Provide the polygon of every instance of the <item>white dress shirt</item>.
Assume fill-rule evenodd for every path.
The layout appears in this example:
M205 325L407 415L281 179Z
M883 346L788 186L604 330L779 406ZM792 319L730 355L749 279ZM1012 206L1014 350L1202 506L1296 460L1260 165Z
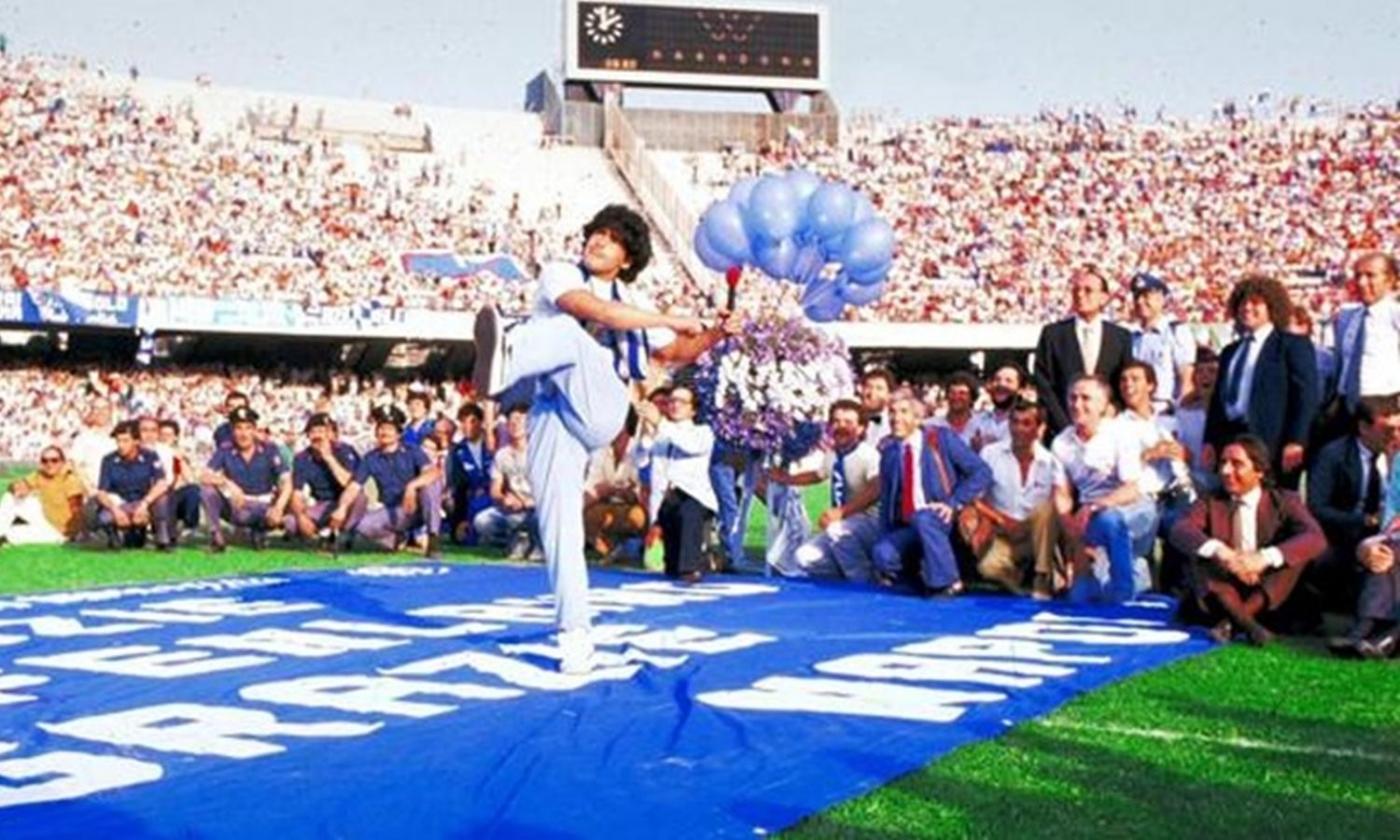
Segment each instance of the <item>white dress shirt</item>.
M1115 419L1103 419L1091 439L1082 440L1073 425L1061 431L1052 442L1051 451L1063 465L1070 481L1079 494L1081 505L1094 502L1108 495L1124 484L1138 482L1142 470L1141 451L1135 439L1124 431Z
M886 437L892 433L888 407L883 411L867 418L867 424L865 440L872 445L877 447Z
M651 462L651 490L649 498L649 520L655 523L664 495L673 487L686 493L710 511L717 511L718 504L709 475L709 468L714 442L713 432L708 426L696 424L692 420L674 421L664 420L658 426L656 435L649 447Z
M1233 379L1233 372L1243 365L1240 377L1239 393L1234 404L1226 406L1227 417L1234 420L1241 420L1248 415L1254 372L1261 349L1273 331L1273 324L1266 324L1253 331L1253 338L1247 354L1235 353L1229 370L1225 379L1218 386L1226 389L1224 396L1228 397L1229 384Z
M1261 488L1257 487L1238 498L1231 529L1235 550L1243 553L1258 552L1271 568L1281 568L1285 562L1282 551L1274 547L1265 547L1261 552L1258 545L1258 510L1262 494ZM1197 552L1202 558L1213 559L1222 548L1226 547L1224 542L1218 539L1210 539L1201 545Z
M987 498L996 509L1018 520L1024 520L1038 507L1050 500L1055 488L1066 486L1069 480L1064 467L1045 446L1038 441L1034 442L1032 462L1023 482L1020 464L1012 449L1010 440L995 443L983 449L980 456L992 472L992 484Z
M1388 296L1367 307L1364 317L1365 331L1360 364L1360 396L1385 396L1400 392L1400 306L1392 296Z

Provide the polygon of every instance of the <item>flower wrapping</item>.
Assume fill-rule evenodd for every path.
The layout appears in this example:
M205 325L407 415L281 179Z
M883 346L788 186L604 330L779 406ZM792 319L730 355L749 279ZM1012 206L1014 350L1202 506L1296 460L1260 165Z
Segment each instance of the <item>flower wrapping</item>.
M718 439L731 448L763 456L770 461L790 462L806 455L822 442L828 409L833 401L853 393L854 379L846 346L837 338L820 331L803 319L769 315L745 319L739 334L716 345L700 361L694 383L701 407L701 419L710 425Z

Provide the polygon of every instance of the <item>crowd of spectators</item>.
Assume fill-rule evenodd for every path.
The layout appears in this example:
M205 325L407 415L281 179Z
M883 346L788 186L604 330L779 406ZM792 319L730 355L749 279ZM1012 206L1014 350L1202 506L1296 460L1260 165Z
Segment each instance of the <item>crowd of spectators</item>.
M855 313L863 321L1042 322L1060 309L1059 291L1073 267L1091 261L1116 278L1147 270L1173 284L1172 317L1196 323L1228 322L1225 304L1231 280L1249 270L1264 270L1287 281L1299 301L1323 321L1343 297L1340 285L1349 253L1389 245L1400 222L1400 107L1382 104L1338 113L1291 101L1272 108L1222 108L1211 119L1139 119L1135 114L1049 113L1022 119L951 118L914 121L848 119L838 145L798 136L754 150L682 156L674 177L700 191L697 208L722 195L737 178L792 167L805 168L863 191L896 229L897 257L882 301Z

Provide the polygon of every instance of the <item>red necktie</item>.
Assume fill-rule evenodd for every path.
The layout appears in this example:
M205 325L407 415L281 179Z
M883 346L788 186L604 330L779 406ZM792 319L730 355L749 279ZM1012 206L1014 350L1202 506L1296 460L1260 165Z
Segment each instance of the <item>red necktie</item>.
M913 447L905 443L903 454L901 517L904 523L911 523L915 512L915 490L914 483L915 479Z

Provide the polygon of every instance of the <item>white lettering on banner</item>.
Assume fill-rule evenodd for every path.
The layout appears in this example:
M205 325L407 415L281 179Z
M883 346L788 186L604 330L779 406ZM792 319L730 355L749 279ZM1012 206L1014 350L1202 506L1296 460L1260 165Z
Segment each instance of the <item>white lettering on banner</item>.
M594 629L600 637L595 640L595 644L624 644L650 651L676 651L711 655L728 653L775 641L774 637L747 632L722 637L713 631L683 625L670 629L640 632L646 628L638 628L630 633L612 633L609 625L601 625Z
M545 670L519 660L483 652L465 651L404 664L393 668L379 669L378 673L388 676L427 676L467 668L499 678L503 681L522 688L549 691L572 691L597 682L628 680L640 670L640 665L633 664L596 668L586 674L565 674L552 670Z
M408 644L408 640L343 636L278 628L261 628L241 634L214 635L182 639L175 643L181 646L204 647L234 651L247 651L304 658L319 658L337 656L350 651L364 651L381 650Z
M1021 639L1117 646L1138 646L1175 644L1189 640L1189 634L1183 631L1147 626L1136 620L1124 625L1123 620L1101 619L1094 623L1076 621L1068 622L1053 614L1041 613L1030 621L1000 625L976 632L977 636L987 638Z
M933 689L888 683L812 678L775 676L761 679L750 688L731 691L704 692L696 696L698 701L721 708L757 711L806 712L888 718L928 723L948 723L960 719L969 705L998 702L1007 699L1005 694L993 692L974 692Z
M34 637L45 638L64 638L114 635L155 628L160 625L145 623L119 623L94 626L87 626L77 619L54 616L33 616L24 618L0 620L0 628L26 627ZM12 636L0 636L0 639L16 638ZM27 641L29 637L18 637Z
M1053 653L1054 648L1048 644L1015 640L985 639L969 636L947 636L922 642L896 647L893 652L924 656L977 657L1004 658L1026 661L1069 664L1108 664L1112 657L1097 655L1070 655Z
M348 721L334 721L303 724L282 722L270 712L252 709L184 703L171 703L76 719L61 723L39 723L40 728L49 733L121 746L146 748L160 752L217 756L234 759L248 759L284 752L286 747L259 738L281 737L300 738L343 738L367 735L382 727L382 722L360 723Z
M695 599L688 599L669 594L613 589L609 590L592 590L589 594L590 605L597 607L611 606L630 607L675 607L690 603ZM710 597L703 600L712 601L716 599Z
M315 620L301 625L304 629L340 633L360 633L370 635L393 636L413 638L444 639L487 634L507 629L507 625L475 622L466 622L452 625L431 627L408 625L398 625L370 622L355 622L335 620Z
M553 610L555 601L552 595L543 595L529 598L509 597L497 599L492 603L499 606L514 607L546 607ZM594 618L609 614L630 613L634 607L610 602L604 599L594 604L590 591L590 613Z
M451 697L466 700L499 700L516 698L525 695L521 690L462 683L448 683L379 676L342 675L338 676L317 676L253 685L240 689L240 696L246 700L312 708L323 708L363 714L382 714L413 718L425 718L457 710L460 706L410 701L405 698L423 695Z
M145 597L185 592L219 592L271 587L287 583L289 579L272 577L253 577L224 579L141 586L28 595L0 601L0 611L30 609L37 605L62 606L80 603L97 603L129 597Z
M259 617L322 610L324 605L312 602L287 602L272 600L246 601L226 597L224 598L195 598L143 604L141 608L158 611L171 611L223 617Z
M125 757L93 755L79 752L57 751L31 757L0 760L0 808L77 799L101 792L134 786L158 780L165 775L160 765Z
M223 620L224 616L218 615L146 610L94 609L82 609L81 614L85 616L122 620L152 622L160 624L212 624Z
M14 705L39 699L32 695L7 693L15 689L31 688L48 683L50 678L44 676L17 674L0 674L0 706L7 705Z
M176 679L257 666L275 661L273 657L247 656L217 657L206 651L162 651L161 647L137 645L86 650L46 656L23 657L15 661L19 664L36 667L122 675L156 679Z
M556 620L556 611L551 607L546 607L535 604L516 606L493 604L444 604L409 610L408 615L416 617L445 618L494 622L541 624L553 624Z
M0 741L0 754L3 754L12 751L18 747L17 743Z
M973 659L939 659L903 654L876 654L853 655L815 665L815 669L821 673L878 680L892 680L926 682L964 682L1011 688L1032 688L1043 684L1043 677L1065 677L1076 673L1074 668L1045 664Z
M779 591L777 587L764 584L729 582L706 582L684 586L669 582L658 581L621 585L621 589L627 591L659 592L682 596L691 596L746 597L750 596L775 594Z

